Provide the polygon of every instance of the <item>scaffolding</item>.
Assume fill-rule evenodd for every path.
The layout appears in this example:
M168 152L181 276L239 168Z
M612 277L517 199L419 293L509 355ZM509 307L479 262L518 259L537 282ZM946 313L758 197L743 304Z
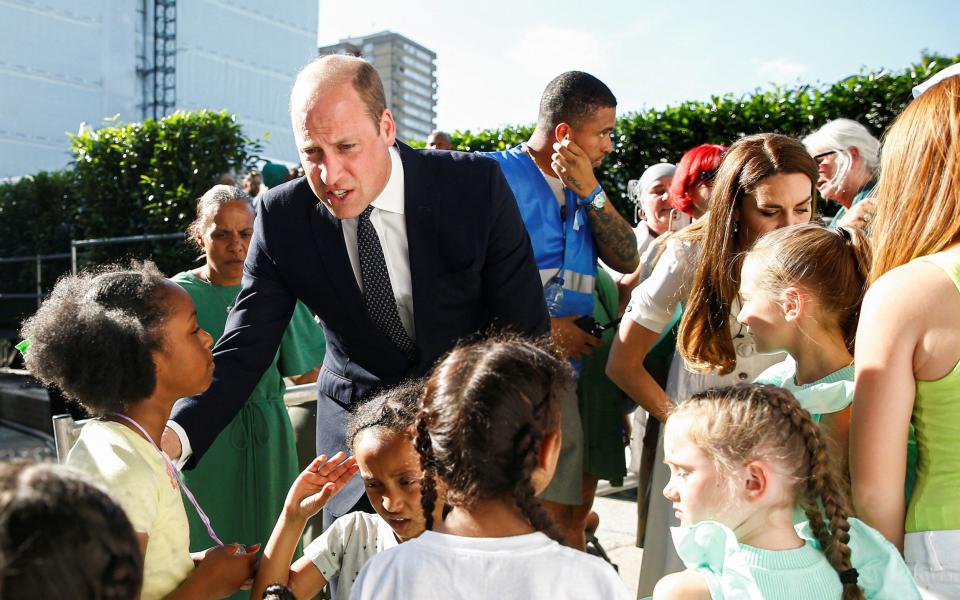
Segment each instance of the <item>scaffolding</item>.
M177 19L176 0L152 0L152 31L149 27L149 0L144 0L142 11L143 27L143 47L140 55L141 65L139 72L142 78L143 102L143 117L157 119L168 115L176 107L176 89ZM152 37L152 64L147 62L148 50L148 41Z

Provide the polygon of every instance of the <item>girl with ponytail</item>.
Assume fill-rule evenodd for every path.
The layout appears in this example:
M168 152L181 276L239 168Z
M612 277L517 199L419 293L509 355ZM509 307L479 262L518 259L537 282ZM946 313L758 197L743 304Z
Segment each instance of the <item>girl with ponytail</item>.
M664 437L665 459L672 476L663 492L683 525L673 530L674 543L688 570L662 578L654 592L654 599L817 599L920 599L918 590L898 551L877 532L851 516L843 479L836 475L823 433L789 391L769 385L743 384L708 390L676 406L666 424ZM795 508L803 509L809 521L793 526L792 515Z
M354 586L353 598L484 599L524 598L558 600L589 597L627 599L627 590L613 569L601 559L560 545L553 524L535 497L548 485L556 466L560 444L560 407L558 393L573 377L564 361L531 341L502 338L457 347L438 364L428 381L416 423L416 445L422 467L421 499L427 530L419 538L375 556L364 568ZM441 522L435 515L435 505L443 500L451 510Z
M785 360L766 369L755 381L779 386L791 391L837 446L833 450L841 468L846 464L854 376L853 347L860 310L871 262L869 241L857 230L850 228L829 229L815 225L798 225L777 230L762 237L744 259L740 280L741 307L736 319L748 328L760 353L787 352Z

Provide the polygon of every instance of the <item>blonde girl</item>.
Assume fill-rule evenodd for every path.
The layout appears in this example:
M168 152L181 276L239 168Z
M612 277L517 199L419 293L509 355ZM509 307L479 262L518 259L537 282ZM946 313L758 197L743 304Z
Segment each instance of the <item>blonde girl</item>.
M664 450L672 477L663 492L683 525L673 531L675 545L688 570L667 576L657 584L653 599L724 599L807 600L880 598L915 599L920 595L896 549L877 532L852 517L841 479L834 474L824 435L788 390L766 385L742 384L705 391L678 405L665 426ZM810 521L794 526L791 515L797 506L805 511Z

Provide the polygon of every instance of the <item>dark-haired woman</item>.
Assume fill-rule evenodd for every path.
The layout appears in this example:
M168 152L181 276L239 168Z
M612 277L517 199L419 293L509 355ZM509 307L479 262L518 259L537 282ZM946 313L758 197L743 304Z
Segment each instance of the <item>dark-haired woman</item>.
M293 431L283 400L285 388L283 377L304 374L321 363L325 347L322 330L305 307L299 302L274 360L241 411L221 433L195 469L184 472L185 479L217 529L225 538L261 541L267 540L286 497L286 493L299 471ZM217 340L222 335L227 317L239 292L244 263L254 224L252 201L246 193L232 186L219 185L212 188L198 201L197 216L188 231L191 240L205 253L205 264L193 270L177 274L172 279L188 292L196 305L198 323ZM202 548L206 534L205 525L194 511L188 511L190 519L191 551Z
M650 277L635 289L610 354L606 373L635 401L663 423L674 403L706 388L752 381L766 368L784 359L784 354L759 355L748 331L736 322L741 257L760 236L779 227L810 222L817 176L817 165L798 140L777 134L758 134L741 139L731 146L715 176L709 211L704 218L674 235ZM662 575L682 569L682 565L669 543L668 525L676 525L669 503L653 494L650 508L639 592L648 595ZM673 319L679 305L683 311L676 350L684 360L674 357L665 392L642 366L646 355ZM662 443L657 452L653 489L661 489L670 473L662 464Z

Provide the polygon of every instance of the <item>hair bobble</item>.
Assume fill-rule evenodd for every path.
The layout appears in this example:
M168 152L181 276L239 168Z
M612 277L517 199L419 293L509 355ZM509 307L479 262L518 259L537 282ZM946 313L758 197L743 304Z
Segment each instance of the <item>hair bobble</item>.
M850 243L852 240L852 236L849 230L843 227L837 227L836 230L838 234L846 243Z
M851 568L839 573L840 582L845 585L850 584L854 584L854 585L858 583L858 572L856 568Z

